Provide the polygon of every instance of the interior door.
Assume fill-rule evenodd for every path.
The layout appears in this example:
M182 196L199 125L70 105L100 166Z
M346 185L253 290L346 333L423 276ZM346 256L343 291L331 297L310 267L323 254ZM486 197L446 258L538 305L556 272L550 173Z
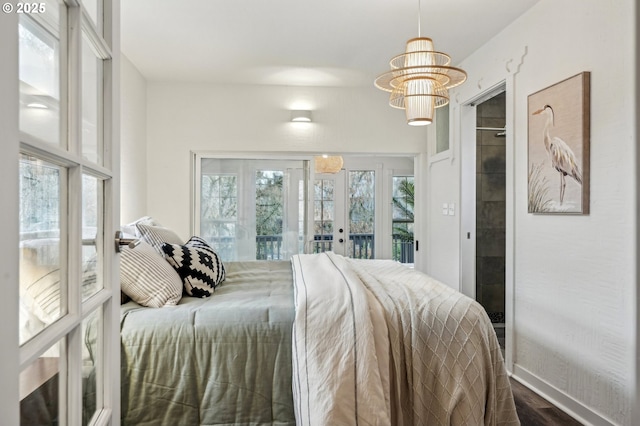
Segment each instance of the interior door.
M37 8L37 12L21 14L12 27L17 34L18 49L4 58L19 70L13 83L20 100L11 107L17 112L18 138L2 142L19 149L16 171L4 183L16 186L18 202L8 207L16 209L19 220L15 259L19 270L18 279L12 283L18 296L14 301L19 307L17 317L2 317L17 330L17 339L5 341L7 345L16 345L18 381L8 380L6 384L15 407L2 407L3 422L10 424L33 424L96 425L119 424L119 293L117 261L113 237L118 221L119 191L117 146L118 122L118 66L117 8L108 0L66 4L53 0L28 6Z

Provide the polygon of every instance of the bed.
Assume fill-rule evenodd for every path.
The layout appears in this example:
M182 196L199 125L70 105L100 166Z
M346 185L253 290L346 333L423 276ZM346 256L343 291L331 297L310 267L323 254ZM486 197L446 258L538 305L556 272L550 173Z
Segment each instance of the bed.
M333 253L294 256L291 261L227 262L224 266L225 278L209 298L181 297L174 306L148 308L131 301L122 305L121 324L122 360L122 425L450 425L519 425L507 374L495 332L483 308L476 302L424 274L390 260L352 260Z

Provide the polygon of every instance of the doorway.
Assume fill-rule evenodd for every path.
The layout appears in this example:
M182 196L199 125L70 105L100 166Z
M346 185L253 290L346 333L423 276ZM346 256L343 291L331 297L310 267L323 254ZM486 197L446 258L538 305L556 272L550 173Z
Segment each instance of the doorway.
M505 130L506 114L505 91L476 106L476 267L476 299L486 310L492 323L504 325L505 319L505 255L506 169L506 134Z

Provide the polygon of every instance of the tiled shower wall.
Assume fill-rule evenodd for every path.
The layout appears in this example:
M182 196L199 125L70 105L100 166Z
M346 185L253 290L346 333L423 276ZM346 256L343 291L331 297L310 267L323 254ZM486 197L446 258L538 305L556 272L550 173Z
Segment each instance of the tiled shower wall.
M476 299L485 308L493 323L503 323L505 307L505 167L506 157L504 136L499 135L500 131L494 130L477 130L476 135L476 195ZM503 93L477 106L477 127L484 128L504 129L506 120L505 94Z

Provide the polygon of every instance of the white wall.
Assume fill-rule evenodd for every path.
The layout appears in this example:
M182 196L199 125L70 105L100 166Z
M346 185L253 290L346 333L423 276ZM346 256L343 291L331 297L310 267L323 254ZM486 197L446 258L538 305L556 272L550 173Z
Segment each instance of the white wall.
M121 204L120 219L123 224L128 223L147 214L147 199L146 195L147 187L147 84L145 79L130 61L122 54L121 59L121 150Z
M232 86L193 84L166 84L149 82L148 87L148 177L147 212L163 224L174 229L183 237L188 238L190 231L190 151L254 152L263 153L287 152L292 153L417 153L426 150L426 129L407 126L403 111L395 110L388 106L388 95L372 87L340 88L268 86ZM291 109L312 109L313 123L307 124L289 122Z
M584 420L596 424L634 424L630 411L635 402L636 310L635 294L636 182L634 107L635 54L632 36L635 26L634 0L605 1L599 0L541 0L538 4L459 65L469 73L469 81L459 89L456 99L461 105L506 78L507 84L508 126L513 181L508 184L514 242L511 254L514 261L508 268L513 277L512 300L507 302L513 313L512 359L515 376L535 387ZM582 71L591 71L591 167L590 214L582 216L531 215L527 213L527 96ZM438 185L429 188L433 203L446 202L447 189L455 195L461 183L460 146L470 142L458 138L454 143L454 162L439 162L430 169L428 181ZM460 222L437 214L430 218L429 228L433 247L450 245L451 240L461 241ZM446 276L459 281L459 265L447 265ZM433 268L441 259L432 249L429 263ZM457 256L448 260L457 263ZM439 186L448 181L446 189Z

